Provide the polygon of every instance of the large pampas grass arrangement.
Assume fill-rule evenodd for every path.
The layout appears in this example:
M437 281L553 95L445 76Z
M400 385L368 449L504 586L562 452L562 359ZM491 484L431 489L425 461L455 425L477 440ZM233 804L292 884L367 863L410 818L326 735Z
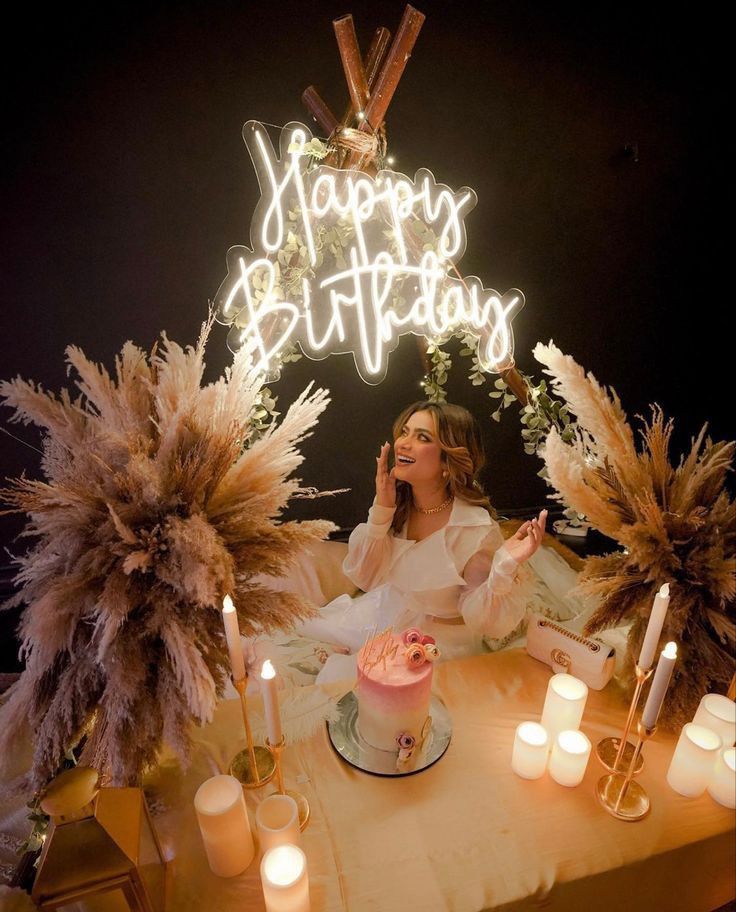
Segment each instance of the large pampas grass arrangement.
M220 611L224 593L233 596L242 634L251 635L289 627L312 612L310 605L293 593L272 591L262 577L285 573L299 549L332 530L329 522L281 522L278 518L301 484L292 474L303 460L298 447L329 402L325 390L305 390L278 424L256 431L262 377L253 371L247 350L241 351L218 381L203 386L205 344L212 324L210 320L194 347L183 348L165 337L150 355L128 342L116 360L113 377L72 345L66 352L77 390L76 396L64 389L56 396L21 378L0 384L0 395L14 411L13 419L43 429L43 480L15 479L1 492L8 511L27 514L24 536L33 542L28 552L15 558L19 591L10 604L26 604L19 630L26 667L0 710L0 756L9 756L11 743L24 729L31 734L34 751L27 786L37 790L57 771L66 751L84 738L83 758L118 784L133 784L154 760L164 740L184 758L190 747L189 725L209 721L230 671Z
M586 634L632 620L627 656L629 669L639 653L655 592L664 583L670 581L672 597L663 635L678 642L679 657L660 721L672 728L690 721L701 697L708 691L725 690L733 673L736 638L736 504L724 486L733 462L735 442L711 442L704 427L685 456L673 465L669 455L673 425L655 405L649 422L642 419L641 450L615 391L607 389L552 343L535 347L534 355L551 377L553 389L578 419L574 441L566 443L553 426L542 451L550 483L563 503L586 517L595 528L620 544L621 549L607 555L586 559L579 587L582 593L597 596L601 603L587 623Z

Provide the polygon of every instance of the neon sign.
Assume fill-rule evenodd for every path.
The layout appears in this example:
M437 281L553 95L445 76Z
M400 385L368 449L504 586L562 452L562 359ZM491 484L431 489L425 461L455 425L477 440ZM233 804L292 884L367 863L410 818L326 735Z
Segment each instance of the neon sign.
M351 353L362 380L375 385L385 377L389 355L404 334L420 335L437 342L461 331L478 339L478 362L485 371L499 371L513 364L512 319L524 304L523 294L514 288L503 295L485 287L476 276L462 278L454 267L466 250L465 217L477 203L476 193L467 187L456 191L436 182L430 171L419 169L413 180L392 170L382 170L375 176L320 165L310 169L309 145L313 136L307 127L293 122L282 130L278 157L262 124L249 120L242 131L257 174L261 193L251 224L251 249L240 245L227 251L228 274L216 295L217 321L231 326L227 344L234 352L246 344L253 349L257 367L267 372L277 369L286 347L297 343L307 357L318 360L331 354Z

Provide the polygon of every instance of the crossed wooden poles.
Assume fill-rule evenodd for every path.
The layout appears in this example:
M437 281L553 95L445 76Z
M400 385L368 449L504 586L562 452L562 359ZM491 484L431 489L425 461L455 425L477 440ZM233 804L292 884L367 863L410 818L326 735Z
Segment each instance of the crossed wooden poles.
M352 15L348 14L332 21L348 89L350 101L340 120L336 117L314 86L310 85L302 94L303 102L328 139L329 154L323 163L339 168L361 170L372 175L377 171L377 151L385 148L385 115L404 71L426 17L419 11L407 3L393 41L388 29L380 26L375 32L365 58L361 56ZM525 405L528 398L527 385L513 364L500 374L520 402ZM417 338L425 372L429 372L425 340ZM365 139L373 139L372 143L359 142L358 133Z

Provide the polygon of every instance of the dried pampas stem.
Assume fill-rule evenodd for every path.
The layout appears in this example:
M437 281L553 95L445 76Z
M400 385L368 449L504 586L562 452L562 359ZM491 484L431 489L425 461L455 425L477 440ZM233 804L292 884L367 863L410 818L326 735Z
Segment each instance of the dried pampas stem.
M0 763L11 755L11 740L24 729L34 732L34 757L28 785L38 789L55 773L65 753L91 725L86 751L117 785L136 782L165 740L185 759L190 746L190 723L208 721L230 672L220 609L223 596L229 592L236 606L242 634L249 635L288 627L313 613L313 607L296 594L270 590L267 577L283 575L302 548L327 535L335 526L324 521L282 522L280 516L292 496L303 488L292 474L303 460L297 445L309 435L329 401L326 390L304 390L280 423L258 436L253 419L263 377L253 370L248 350L241 350L219 381L203 386L205 344L213 322L207 321L195 346L183 348L165 336L149 355L129 342L121 349L112 375L71 345L66 353L77 388L76 398L66 389L55 395L19 378L0 384L0 395L14 411L13 421L42 427L44 480L15 479L1 493L9 512L28 514L25 536L36 540L31 550L15 559L20 598L26 605L19 630L27 668L0 708Z
M629 670L639 650L655 593L663 582L671 583L672 598L663 636L678 641L680 656L660 719L667 726L675 729L691 719L701 697L708 691L725 692L733 671L736 642L736 503L726 490L725 479L732 466L736 443L706 440L704 427L686 456L673 466L668 455L673 426L655 404L649 422L642 421L642 451L637 451L634 435L615 391L606 389L552 343L535 347L535 356L547 369L554 390L577 416L579 431L573 445L565 445L553 429L542 453L557 498L588 518L592 525L621 545L622 550L586 560L578 591L599 598L600 606L588 621L587 634L629 620L633 621L629 641Z

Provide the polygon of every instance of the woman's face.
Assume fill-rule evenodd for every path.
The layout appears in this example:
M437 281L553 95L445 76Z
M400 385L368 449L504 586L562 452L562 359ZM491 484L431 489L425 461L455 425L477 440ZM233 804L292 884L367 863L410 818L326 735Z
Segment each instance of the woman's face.
M417 411L409 417L394 442L395 475L397 479L412 485L433 485L439 488L443 482L444 463L442 459L442 450L437 439L437 430L433 413L426 411Z

